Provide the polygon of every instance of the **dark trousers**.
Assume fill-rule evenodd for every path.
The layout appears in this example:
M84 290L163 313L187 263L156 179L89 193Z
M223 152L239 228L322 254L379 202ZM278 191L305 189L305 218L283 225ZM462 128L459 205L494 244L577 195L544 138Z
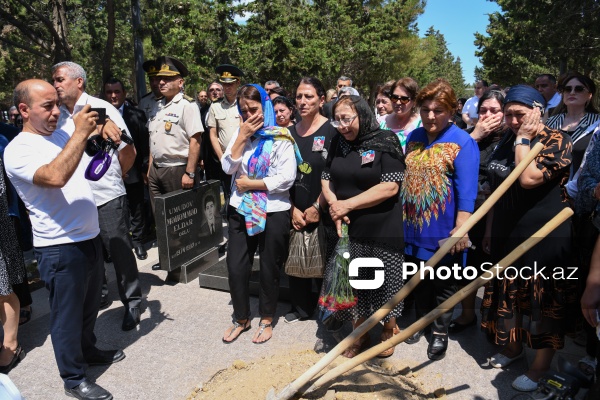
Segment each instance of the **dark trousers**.
M141 246L146 232L146 227L145 218L146 214L145 210L144 193L144 183L142 181L130 184L125 184L130 217L130 225L131 239L134 246Z
M232 176L224 173L221 169L220 174L222 175L220 176L221 184L224 196L224 202L222 210L223 210L222 214L225 216L229 206L229 203L232 192Z
M85 378L85 370L87 366L84 356L94 350L96 342L94 328L100 304L100 294L103 270L102 257L102 248L100 237L81 242L34 248L41 277L49 291L51 338L58 368L66 388L72 388L79 385Z
M290 211L268 213L264 232L253 236L248 236L245 225L244 217L238 213L234 208L230 206L228 222L229 245L226 259L227 263L230 291L234 312L234 319L239 320L244 320L250 317L249 286L254 255L257 248L259 249L260 267L259 279L260 283L259 298L259 313L261 317L271 317L275 314L279 292L279 284L280 270L286 260L289 243L290 217Z
M100 234L104 247L111 257L116 271L118 292L121 300L126 307L139 307L141 301L142 293L139 279L136 259L132 251L132 246L131 239L129 235L129 213L126 196L123 195L103 205L98 207L98 211L100 230Z
M187 165L159 168L152 164L149 169L148 178L148 184L152 209L155 215L155 204L154 200L157 195L168 193L177 190L182 189L182 185L181 181L186 169Z
M12 288L18 298L20 303L20 307L23 308L28 306L32 304L32 299L29 287L27 275L25 275L21 283L12 285Z
M297 312L302 319L312 317L317 306L318 298L318 293L322 285L323 279L305 278L301 278L292 276L288 276L290 299L292 307L292 312ZM316 283L317 293L313 293L313 281Z
M418 320L434 309L458 291L458 284L456 280L451 277L446 280L442 280L435 277L430 279L427 275L413 291L414 295L416 316ZM431 325L434 333L448 333L448 327L452 319L453 309L452 308L433 321ZM406 262L410 262L418 264L424 260L420 260L411 256L406 256ZM446 265L451 267L454 259L449 264L442 262L438 265ZM445 260L450 258L446 256Z

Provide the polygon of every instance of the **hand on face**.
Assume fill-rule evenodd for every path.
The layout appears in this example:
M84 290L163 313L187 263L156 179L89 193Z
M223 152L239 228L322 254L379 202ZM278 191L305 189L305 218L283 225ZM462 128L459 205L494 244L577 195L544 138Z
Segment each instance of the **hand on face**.
M502 125L504 117L502 113L498 113L496 114L486 114L481 117L476 125L476 129L480 130L481 136L485 138L490 134L498 130Z
M252 115L245 120L240 127L239 135L247 139L249 138L264 125L264 117L262 113L257 113Z
M528 138L531 140L536 137L537 134L540 129L541 119L541 110L537 107L532 108L526 113L518 130L517 135Z

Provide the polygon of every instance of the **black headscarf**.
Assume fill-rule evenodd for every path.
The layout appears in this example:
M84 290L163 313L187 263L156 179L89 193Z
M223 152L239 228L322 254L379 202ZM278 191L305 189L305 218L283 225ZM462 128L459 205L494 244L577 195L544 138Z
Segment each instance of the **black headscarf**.
M404 155L398 137L392 131L381 129L372 110L366 101L360 96L353 95L349 97L352 101L356 109L359 121L359 131L358 135L354 141L348 141L341 135L336 136L342 141L348 144L351 148L355 149L360 153L370 150L385 152L400 160L404 161Z

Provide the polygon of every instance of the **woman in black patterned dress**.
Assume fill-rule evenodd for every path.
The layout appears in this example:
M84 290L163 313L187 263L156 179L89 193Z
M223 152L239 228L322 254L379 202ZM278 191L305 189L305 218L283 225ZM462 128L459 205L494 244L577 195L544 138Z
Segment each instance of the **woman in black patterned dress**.
M358 303L354 308L334 313L335 318L352 321L354 329L392 298L403 286L402 274L403 250L402 210L399 191L405 169L404 156L398 140L393 132L379 128L374 114L367 102L358 96L351 95L337 101L333 108L334 120L332 124L340 133L332 139L326 166L322 174L322 191L329 207L329 212L341 237L342 221L348 222L349 251L351 259L371 257L378 258L384 263L384 282L381 287L371 290L357 290ZM383 320L384 324L381 340L385 341L399 332L395 318L401 315L403 304L399 303ZM368 346L368 337L366 333L342 354L351 359ZM360 268L358 279L373 280L374 270L369 268ZM330 262L325 273L325 287L332 274ZM379 357L389 357L395 351L391 348L379 354Z
M12 285L21 283L26 273L22 253L19 246L13 223L10 218L8 212L4 166L0 158L0 308L0 312L4 333L4 338L0 355L0 373L8 373L25 354L18 342L17 337L20 306L18 298L12 289Z
M535 350L535 357L527 372L513 381L512 387L521 391L532 391L537 389L537 382L549 368L555 351L564 346L565 328L569 326L566 318L576 315L578 300L574 282L566 279L571 261L571 222L567 220L513 264L514 268L501 279L490 281L486 286L482 307L482 327L497 344L505 346L501 352L491 357L490 364L501 369L524 356L523 343ZM488 216L484 249L491 245L491 258L493 262L498 262L567 206L561 189L569 175L571 160L572 143L568 135L545 127L540 120L545 100L535 89L522 85L512 87L506 96L504 112L506 126L511 129L503 136L491 157L488 172L492 189L496 189L537 142L542 142L545 147L498 202ZM544 275L533 276L533 269L537 264L538 271L545 266ZM520 272L520 276L515 277L516 271Z

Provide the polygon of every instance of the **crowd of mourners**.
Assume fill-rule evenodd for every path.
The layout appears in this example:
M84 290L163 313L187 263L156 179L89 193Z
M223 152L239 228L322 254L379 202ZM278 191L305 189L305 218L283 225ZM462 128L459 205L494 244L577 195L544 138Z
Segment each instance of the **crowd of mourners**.
M448 337L479 326L489 340L503 348L488 360L494 368L503 368L524 357L526 346L534 351L533 363L511 385L519 391L534 391L568 335L585 344L586 354L577 367L588 377L598 376L596 365L600 349L596 329L600 315L600 203L600 119L595 82L583 74L569 71L558 79L545 73L532 82L504 88L478 80L473 98L458 98L450 84L441 77L423 87L407 76L381 85L372 99L361 96L348 76L339 77L336 88L327 90L317 77L304 77L288 93L274 80L259 84L241 84L244 72L231 64L216 67L217 79L193 99L184 94L185 63L165 56L143 63L152 91L135 104L122 81L110 77L97 97L86 94L86 72L76 63L66 62L53 66L52 84L38 79L21 82L15 89L11 124L22 118L21 134L3 124L0 187L0 294L4 340L0 356L0 372L8 373L25 354L16 337L20 317L31 301L19 286L26 282L22 220L29 220L40 274L50 292L52 343L67 395L82 399L111 399L110 393L86 378L86 366L118 362L125 357L123 351L97 349L93 322L108 293L103 260L114 264L119 295L125 309L122 330L133 330L140 322L141 293L135 258L146 259L145 243L151 235L155 196L191 188L201 180L220 180L225 202L220 213L227 221L228 239L218 247L226 256L233 317L221 340L229 344L251 329L250 280L255 254L260 263L258 325L251 338L256 345L272 339L281 275L291 255L308 258L317 250L324 271L315 277L288 276L291 308L283 320L293 323L317 317L333 332L349 320L354 329L391 299L406 283L405 263L425 264L494 192L538 142L544 147L486 215L442 259L438 265L482 268L500 261L562 210L570 206L576 213L511 265L521 274L487 281L479 311L474 293L462 300L461 314L453 320L453 309L446 310L426 328L405 340L411 345L428 338L427 357L435 362L447 356ZM426 316L472 280L449 276L446 280L432 274L382 319L381 342L401 332L396 320L414 307L417 319ZM344 247L350 258L379 258L386 276L380 288L352 290L353 303L335 310L322 301L348 263L340 262L339 249ZM370 346L367 332L343 352L350 359ZM376 271L361 267L357 279L373 281ZM215 198L201 202L211 216ZM291 249L299 243L312 243L299 254ZM393 346L377 356L392 356ZM534 266L547 272L534 275Z

